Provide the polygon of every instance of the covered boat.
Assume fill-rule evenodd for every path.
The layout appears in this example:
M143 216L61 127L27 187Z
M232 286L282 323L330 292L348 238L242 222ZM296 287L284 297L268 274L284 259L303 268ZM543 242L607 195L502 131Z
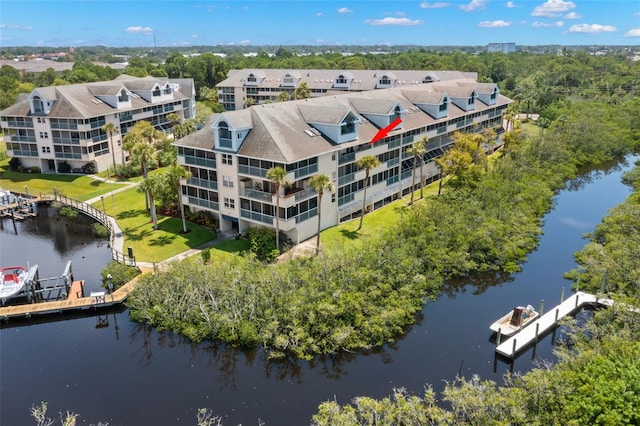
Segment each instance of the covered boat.
M23 291L26 283L27 275L25 267L21 266L11 266L9 267L4 267L0 269L1 276L0 289L0 298L3 303L9 298Z
M510 336L516 333L516 332L530 323L540 314L530 305L526 307L518 306L493 323L490 327L490 329L497 333L499 330L502 336Z

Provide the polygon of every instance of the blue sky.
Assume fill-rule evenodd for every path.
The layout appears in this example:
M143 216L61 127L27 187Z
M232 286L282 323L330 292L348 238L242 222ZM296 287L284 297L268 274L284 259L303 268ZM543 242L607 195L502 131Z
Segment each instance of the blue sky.
M79 46L88 45L133 46L248 45L372 45L376 44L399 45L405 44L435 46L442 45L484 45L490 42L514 42L521 45L558 44L563 45L640 45L640 0L513 0L463 0L408 1L402 0L374 1L252 0L203 1L135 0L0 0L0 46Z

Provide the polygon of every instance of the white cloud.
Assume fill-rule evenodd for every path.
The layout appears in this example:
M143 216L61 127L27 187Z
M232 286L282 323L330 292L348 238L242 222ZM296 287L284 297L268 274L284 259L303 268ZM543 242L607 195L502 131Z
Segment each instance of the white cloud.
M580 19L582 16L579 14L575 12L570 12L563 17L566 19Z
M424 2L420 3L420 7L424 9L433 9L449 7L452 4L445 2L437 2L433 3Z
M346 7L341 7L343 8L337 9L337 12L343 14L347 13L351 13L352 11L352 10Z
M247 40L242 40L237 44L242 45L248 45L252 42L250 40L246 39Z
M0 29L4 29L4 28L8 29L27 30L32 30L33 28L33 26L26 26L14 24L0 24Z
M518 7L513 1L509 1L506 3L506 7L509 8L513 8Z
M461 7L459 8L467 12L472 11L478 9L484 9L488 0L470 0L472 1L468 4L459 6Z
M636 28L629 31L625 34L625 37L640 37L640 28Z
M314 15L320 17L325 16L322 12L318 12Z
M615 32L617 29L613 26L609 25L591 24L577 24L579 25L574 25L570 27L568 31L574 33L589 33L594 34L604 32Z
M364 21L364 23L374 26L413 26L422 24L424 22L421 20L413 20L406 18L400 18L386 17L382 19L371 20L369 19Z
M548 0L541 5L536 6L531 14L533 16L548 17L552 17L550 18L561 16L561 14L570 10L575 9L575 5L572 1L554 0Z
M131 26L126 29L126 32L133 33L140 33L149 34L153 33L153 29L149 27L133 26Z
M541 21L536 21L532 23L532 27L537 28L546 28L557 27L561 27L565 26L563 21L558 21L550 23L540 22Z
M489 28L493 28L508 27L512 25L512 22L510 22L502 20L497 20L495 21L483 21L478 24L478 27Z

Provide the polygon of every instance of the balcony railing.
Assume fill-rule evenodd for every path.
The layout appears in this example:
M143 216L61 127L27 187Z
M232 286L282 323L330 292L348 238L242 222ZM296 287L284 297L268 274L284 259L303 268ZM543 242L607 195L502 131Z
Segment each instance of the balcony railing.
M254 176L262 177L266 177L267 171L268 169L245 165L240 164L239 166L238 164L238 169L239 173Z
M195 186L212 189L216 190L218 189L218 185L216 181L213 181L199 178L195 177L190 177L187 182L189 186Z
M54 144L66 144L79 145L81 142L79 138L75 138L57 137L53 137L52 139Z
M299 202L303 200L311 197L317 195L317 193L315 189L311 187L298 192L294 193L296 203L297 202Z
M248 210L244 209L240 209L241 216L249 219L267 224L273 226L273 219L275 219L271 216L265 215L261 213L255 212Z
M210 159L199 157L185 155L184 157L185 161L185 164L202 166L214 169L216 168L216 162L214 159Z
M196 205L207 208L210 210L219 210L219 203L217 202L207 200L198 198L197 197L189 196L188 198L190 206L191 205Z
M347 175L339 177L338 180L338 186L341 186L348 183L355 181L355 173L352 173Z
M55 158L72 159L82 159L82 154L74 153L64 153L56 152L55 154Z
M299 223L309 219L317 215L317 208L313 208L303 213L298 215L295 217L296 221L296 223Z
M261 201L269 203L273 203L273 194L249 188L243 188L241 191L241 196L243 196Z
M349 153L341 155L338 156L338 163L339 165L352 162L355 161L355 152L350 152L352 153Z
M338 205L341 206L354 200L354 193L350 193L338 199Z
M36 140L35 136L19 135L11 135L9 141L14 142L31 142L35 143L37 141Z
M8 150L11 151L13 154L13 156L25 156L38 157L39 155L37 151L21 150Z
M317 162L316 164L312 164L301 168L295 169L294 172L295 179L299 179L303 177L317 173L318 169L318 167Z

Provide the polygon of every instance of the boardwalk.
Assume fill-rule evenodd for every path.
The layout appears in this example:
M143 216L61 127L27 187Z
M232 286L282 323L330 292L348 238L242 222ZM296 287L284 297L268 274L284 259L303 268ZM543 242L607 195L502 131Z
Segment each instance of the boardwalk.
M96 310L121 305L138 283L140 275L119 288L111 294L100 294L99 292L93 293L93 296L70 298L66 300L36 303L11 306L0 308L0 319L5 321L14 318L29 318L33 316L40 315L60 314L69 311L73 311L93 309Z
M561 319L572 314L580 309L585 305L590 305L595 304L609 306L613 305L613 301L609 299L599 299L594 295L582 292L577 292L549 311L505 341L496 347L496 353L505 357L513 358L522 351L537 341L539 336L556 327Z

